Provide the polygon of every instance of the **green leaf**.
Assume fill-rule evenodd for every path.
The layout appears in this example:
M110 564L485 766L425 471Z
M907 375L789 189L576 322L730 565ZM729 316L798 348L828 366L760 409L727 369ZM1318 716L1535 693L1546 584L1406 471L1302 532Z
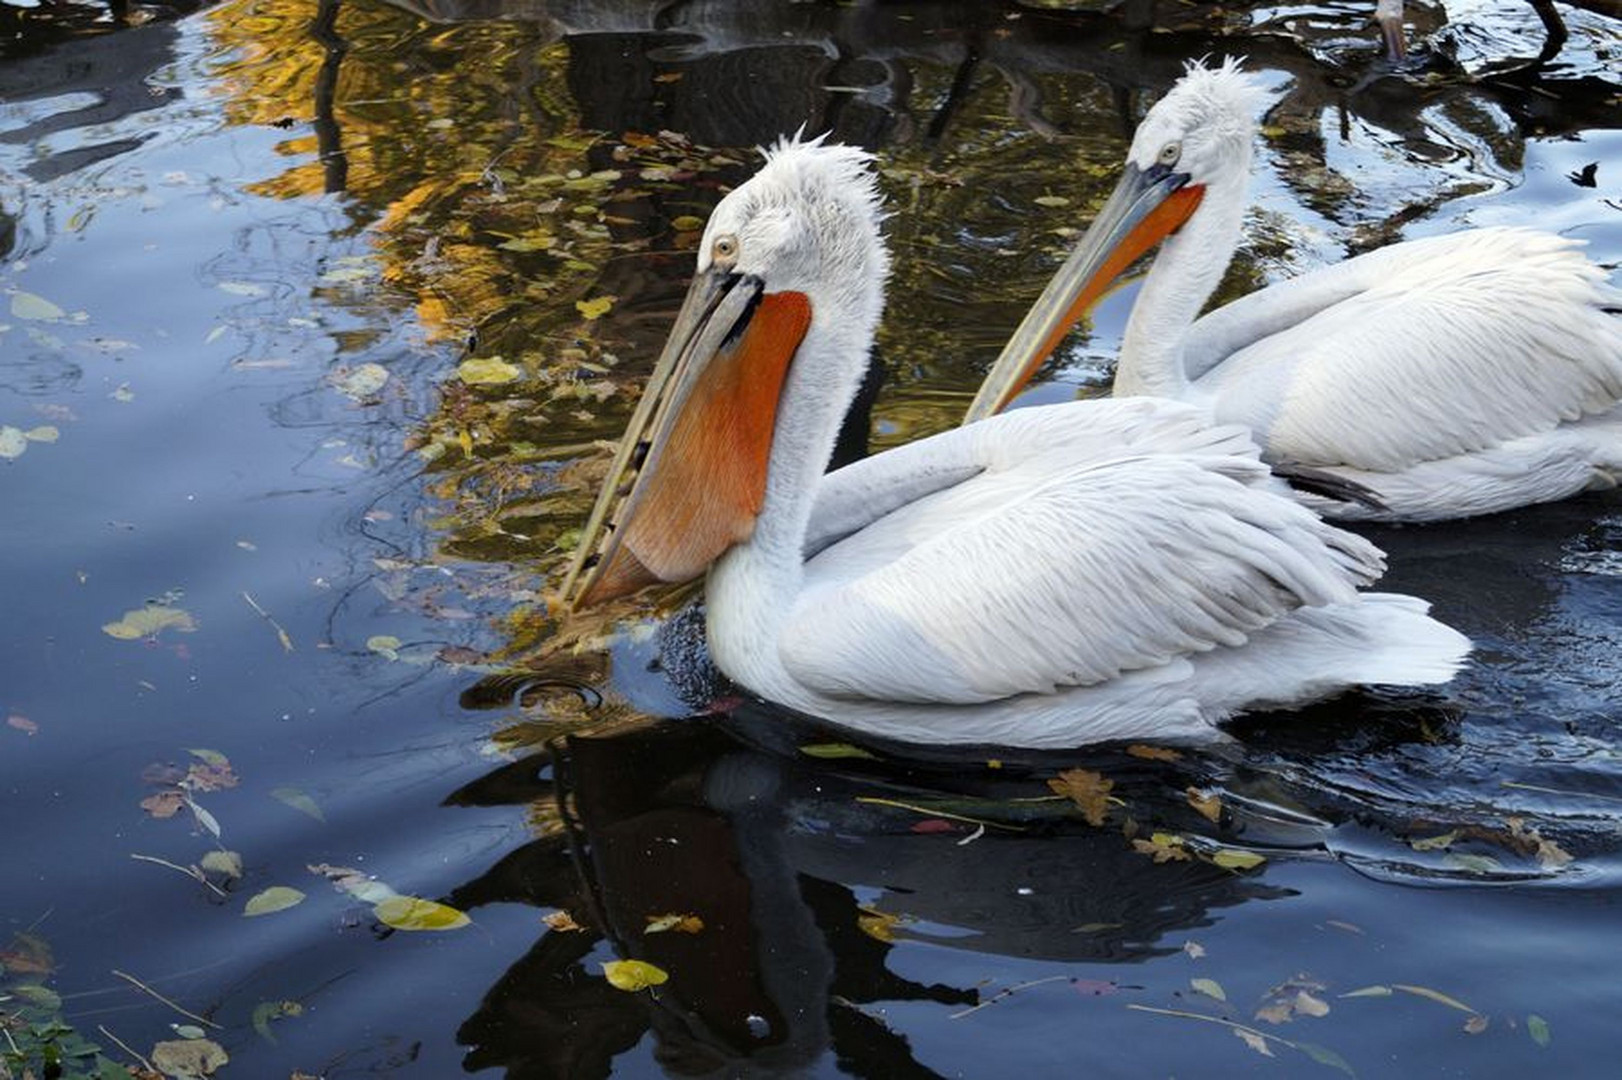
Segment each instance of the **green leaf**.
M1392 996L1394 992L1390 986L1382 985L1371 985L1362 988L1338 995L1343 998L1378 997L1387 997Z
M55 320L64 318L66 313L62 308L38 295L22 291L12 293L10 304L11 314L17 318L27 320Z
M201 748L188 748L187 752L208 764L223 769L230 769L230 761L223 753L211 749Z
M575 307L586 320L596 320L609 312L617 298L612 296L601 296L589 300L577 301Z
M1549 1047L1551 1040L1551 1034L1548 1022L1538 1014L1528 1014L1526 1025L1529 1036L1540 1047Z
M392 635L375 635L367 639L366 648L390 660L399 660L398 651L402 644L400 639Z
M1222 986L1214 979L1199 977L1190 980L1190 984L1195 991L1222 1002L1227 1002L1226 994Z
M876 759L875 755L862 748L846 743L818 743L799 746L800 753L816 758L828 760L857 758L858 759Z
M1393 989L1401 991L1428 999L1455 1009L1474 1015L1477 1011L1459 1000L1439 991L1427 987L1410 984L1392 984Z
M310 795L295 787L279 787L269 792L272 796L287 805L315 819L324 823L326 819L323 812Z
M54 1013L61 1009L61 998L55 991L42 985L29 983L10 986L6 991L32 1005Z
M273 886L262 891L248 900L244 910L244 916L251 917L278 912L295 906L305 900L305 894L295 888L284 886Z
M109 635L120 640L140 640L153 637L165 629L172 629L182 632L193 632L197 628L194 618L183 609L159 604L149 604L142 608L127 611L119 621L102 625L102 630Z
M1310 1042L1294 1041L1295 1047L1319 1063L1340 1070L1351 1076L1357 1075L1351 1065L1338 1053L1326 1047Z
M382 922L395 929L410 931L433 931L457 929L469 925L471 920L464 912L434 901L414 897L397 895L384 900L374 906L374 915Z
M499 357L492 356L466 359L458 365L457 375L463 382L472 385L496 385L515 381L521 376L521 369Z
M602 963L604 974L610 984L617 989L629 992L639 991L651 986L659 985L668 981L668 973L653 964L636 960L616 960Z

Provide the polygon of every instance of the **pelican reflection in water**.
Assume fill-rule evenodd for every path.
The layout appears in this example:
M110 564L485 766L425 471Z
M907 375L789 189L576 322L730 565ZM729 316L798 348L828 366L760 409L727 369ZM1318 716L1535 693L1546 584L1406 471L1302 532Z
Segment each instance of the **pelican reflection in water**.
M736 683L768 700L877 736L919 743L990 743L1046 748L1128 737L1199 742L1217 736L1213 724L1248 707L1297 705L1362 683L1435 684L1451 678L1469 645L1410 596L1357 592L1382 573L1383 555L1369 542L1329 526L1294 500L1260 460L1246 428L1212 424L1202 409L1154 397L1026 409L914 443L822 475L842 417L862 378L881 308L888 261L870 156L853 148L787 139L771 151L761 171L720 203L705 229L695 278L581 545L584 553L614 520L576 600L585 605L707 573L707 639L714 663ZM624 503L614 506L619 469L641 463Z
M968 417L973 421L1004 407L1114 279L1144 252L1162 243L1125 328L1115 383L1115 395L1154 395L1208 407L1218 421L1248 427L1270 462L1337 476L1374 493L1370 503L1310 501L1327 516L1422 522L1484 514L1616 485L1622 466L1622 298L1572 239L1523 228L1481 228L1396 244L1258 291L1196 320L1236 251L1247 197L1252 142L1266 94L1231 60L1217 68L1195 63L1139 125L1118 187L989 372Z

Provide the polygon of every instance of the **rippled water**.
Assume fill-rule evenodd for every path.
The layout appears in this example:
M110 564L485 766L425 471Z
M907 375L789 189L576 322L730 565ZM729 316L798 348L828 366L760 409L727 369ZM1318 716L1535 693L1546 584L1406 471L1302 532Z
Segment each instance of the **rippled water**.
M753 147L804 123L879 152L897 260L872 442L888 446L952 423L1007 332L1111 183L1133 121L1192 56L1242 52L1280 94L1259 146L1253 215L1228 294L1395 239L1484 224L1532 224L1587 238L1597 260L1622 262L1622 34L1614 20L1565 8L1571 39L1547 64L1530 4L1411 5L1413 60L1388 68L1362 2L1284 5L383 2L270 0L109 8L0 4L0 429L5 616L0 628L1 1015L61 1019L127 1065L192 1023L125 975L200 1017L231 1060L218 1075L780 1075L932 1076L1097 1075L1611 1075L1618 1047L1622 499L1605 494L1468 523L1375 532L1392 557L1387 586L1424 595L1480 649L1456 684L1426 697L1368 695L1235 725L1234 745L1168 760L1115 749L1031 760L990 749L939 761L860 755L752 705L722 719L654 720L721 693L639 631L611 643L609 622L559 624L543 602L684 285L699 220L753 166ZM469 913L472 925L439 933L394 930L311 867L324 863ZM1098 392L1132 297L1110 298L1034 398ZM1099 826L1047 782L1078 767L1112 782ZM614 989L600 965L628 956L656 963L670 978L653 992ZM296 907L246 918L248 899L278 885L306 894ZM695 915L702 926L650 929L660 915Z

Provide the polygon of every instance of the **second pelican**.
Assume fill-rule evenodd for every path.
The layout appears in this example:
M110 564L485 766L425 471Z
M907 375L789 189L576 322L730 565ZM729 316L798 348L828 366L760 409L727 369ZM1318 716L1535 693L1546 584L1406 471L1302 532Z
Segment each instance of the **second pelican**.
M1113 279L1146 251L1165 239L1133 307L1121 348L1114 393L1172 397L1209 407L1217 419L1250 427L1269 461L1338 476L1374 494L1372 502L1310 502L1327 516L1416 521L1469 517L1615 485L1622 474L1622 298L1572 240L1527 229L1485 228L1399 243L1258 291L1196 320L1227 267L1239 240L1257 115L1266 97L1258 84L1232 61L1210 68L1197 64L1147 113L1132 142L1124 176L1081 242L1038 300L987 377L967 419L986 417L1006 405Z
M860 150L789 140L772 149L758 174L722 200L707 225L693 283L584 537L583 554L608 530L589 575L564 587L582 605L707 573L708 641L715 664L737 683L764 698L869 734L912 742L1064 747L1119 737L1199 742L1218 736L1213 724L1246 708L1297 705L1363 683L1432 684L1449 679L1469 646L1410 596L1357 592L1384 568L1379 550L1295 504L1259 460L1245 428L1213 425L1201 409L1150 399L1031 408L919 441L823 476L842 414L861 380L879 317L888 265L875 180ZM619 472L635 468L637 478L616 506Z

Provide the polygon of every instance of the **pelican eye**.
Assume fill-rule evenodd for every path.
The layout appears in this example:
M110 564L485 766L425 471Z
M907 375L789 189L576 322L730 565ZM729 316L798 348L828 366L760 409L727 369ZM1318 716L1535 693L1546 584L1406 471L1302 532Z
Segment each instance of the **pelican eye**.
M738 257L739 244L736 236L728 234L717 237L712 244L712 260L724 269L729 269Z
M1158 163L1169 167L1176 164L1180 158L1181 146L1179 142L1171 142L1163 146L1157 157Z

